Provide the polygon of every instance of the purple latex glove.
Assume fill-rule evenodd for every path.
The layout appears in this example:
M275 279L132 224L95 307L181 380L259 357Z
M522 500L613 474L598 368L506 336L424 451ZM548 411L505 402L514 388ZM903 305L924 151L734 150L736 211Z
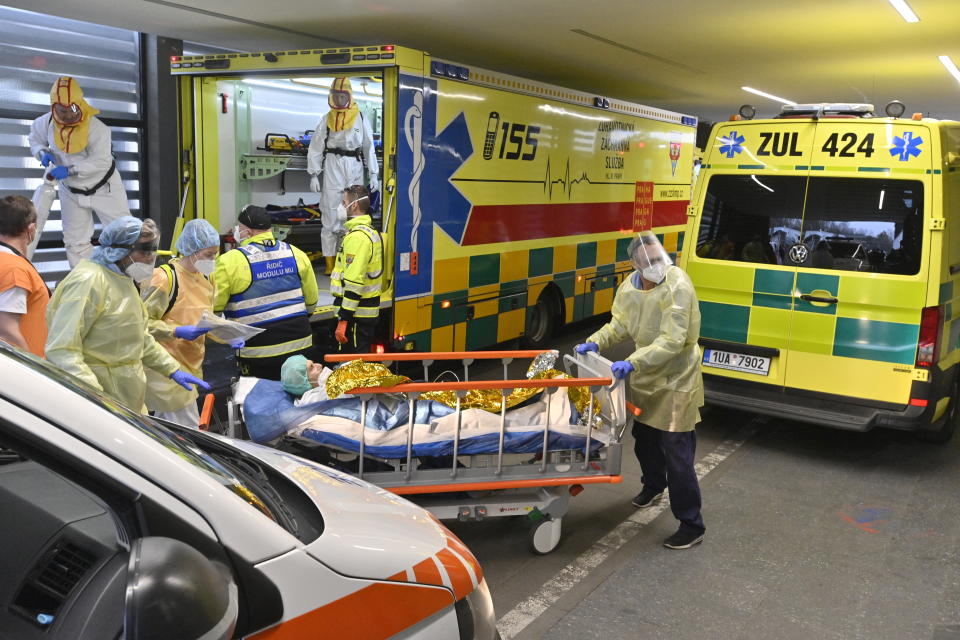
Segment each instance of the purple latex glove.
M580 344L576 345L574 349L577 354L584 354L588 352L598 352L599 350L598 344L594 342L587 342Z
M176 338L192 341L205 334L211 329L209 328L202 328L191 325L176 326L175 333Z
M201 388L207 391L211 389L210 385L201 379L186 372L181 370L177 370L169 377L186 389L191 390L191 385L195 385L198 389Z
M50 170L47 175L51 178L58 180L63 180L69 176L69 168L61 166L57 166Z
M632 364L622 360L614 362L611 366L611 370L615 377L619 379L622 379L626 377L635 370Z

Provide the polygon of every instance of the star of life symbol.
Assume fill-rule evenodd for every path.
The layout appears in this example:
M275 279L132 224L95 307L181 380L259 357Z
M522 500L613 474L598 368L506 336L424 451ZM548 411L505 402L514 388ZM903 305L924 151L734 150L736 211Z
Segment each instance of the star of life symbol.
M789 248L789 258L796 264L801 264L806 261L808 254L808 249L804 243L797 243Z
M920 136L914 137L914 133L908 131L903 133L902 137L894 135L893 146L890 150L891 156L899 156L898 160L902 162L908 161L911 156L916 157L922 153L918 146L924 142Z
M724 154L728 158L732 158L743 151L742 144L745 140L744 136L740 135L735 131L731 131L728 135L720 139L721 145L719 149L720 153Z

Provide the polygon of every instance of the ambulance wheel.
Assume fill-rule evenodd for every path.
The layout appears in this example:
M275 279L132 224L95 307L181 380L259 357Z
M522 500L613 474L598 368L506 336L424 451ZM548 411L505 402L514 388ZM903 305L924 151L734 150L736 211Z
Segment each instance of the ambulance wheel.
M958 421L960 421L960 372L957 373L951 390L950 403L946 412L937 423L931 425L929 429L915 431L916 437L922 441L933 444L945 444L951 440L956 430Z
M539 555L544 555L553 551L559 544L561 533L562 518L552 518L548 516L538 521L531 527L530 534L530 548L533 553Z
M523 347L534 349L545 349L554 335L561 321L562 303L558 293L553 287L548 286L540 295L535 305L527 310L525 334L522 339Z

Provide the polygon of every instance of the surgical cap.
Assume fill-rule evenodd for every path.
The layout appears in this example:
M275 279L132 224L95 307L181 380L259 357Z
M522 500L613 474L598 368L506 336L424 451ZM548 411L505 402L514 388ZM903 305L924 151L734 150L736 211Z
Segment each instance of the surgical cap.
M219 247L220 241L219 235L212 225L205 220L199 219L195 219L186 223L176 243L176 248L179 254L183 256L189 256L202 250L211 247Z
M132 245L136 243L141 234L145 222L132 216L123 216L111 222L103 228L99 237L99 244L92 253L91 260L105 266L116 262L130 253ZM130 245L125 247L108 245Z
M297 355L289 357L285 360L281 367L281 374L280 378L284 390L293 395L300 396L312 389L307 374L307 359L302 355Z

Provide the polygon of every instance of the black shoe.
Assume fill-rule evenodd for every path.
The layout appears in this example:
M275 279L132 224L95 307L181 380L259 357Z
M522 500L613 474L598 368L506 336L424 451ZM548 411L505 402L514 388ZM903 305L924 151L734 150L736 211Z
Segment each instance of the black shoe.
M654 490L647 487L644 487L640 493L632 500L632 505L637 508L645 508L653 505L660 501L664 490Z
M678 550L687 549L702 542L704 538L704 533L700 532L698 533L686 531L681 529L668 538L663 543L665 547Z

